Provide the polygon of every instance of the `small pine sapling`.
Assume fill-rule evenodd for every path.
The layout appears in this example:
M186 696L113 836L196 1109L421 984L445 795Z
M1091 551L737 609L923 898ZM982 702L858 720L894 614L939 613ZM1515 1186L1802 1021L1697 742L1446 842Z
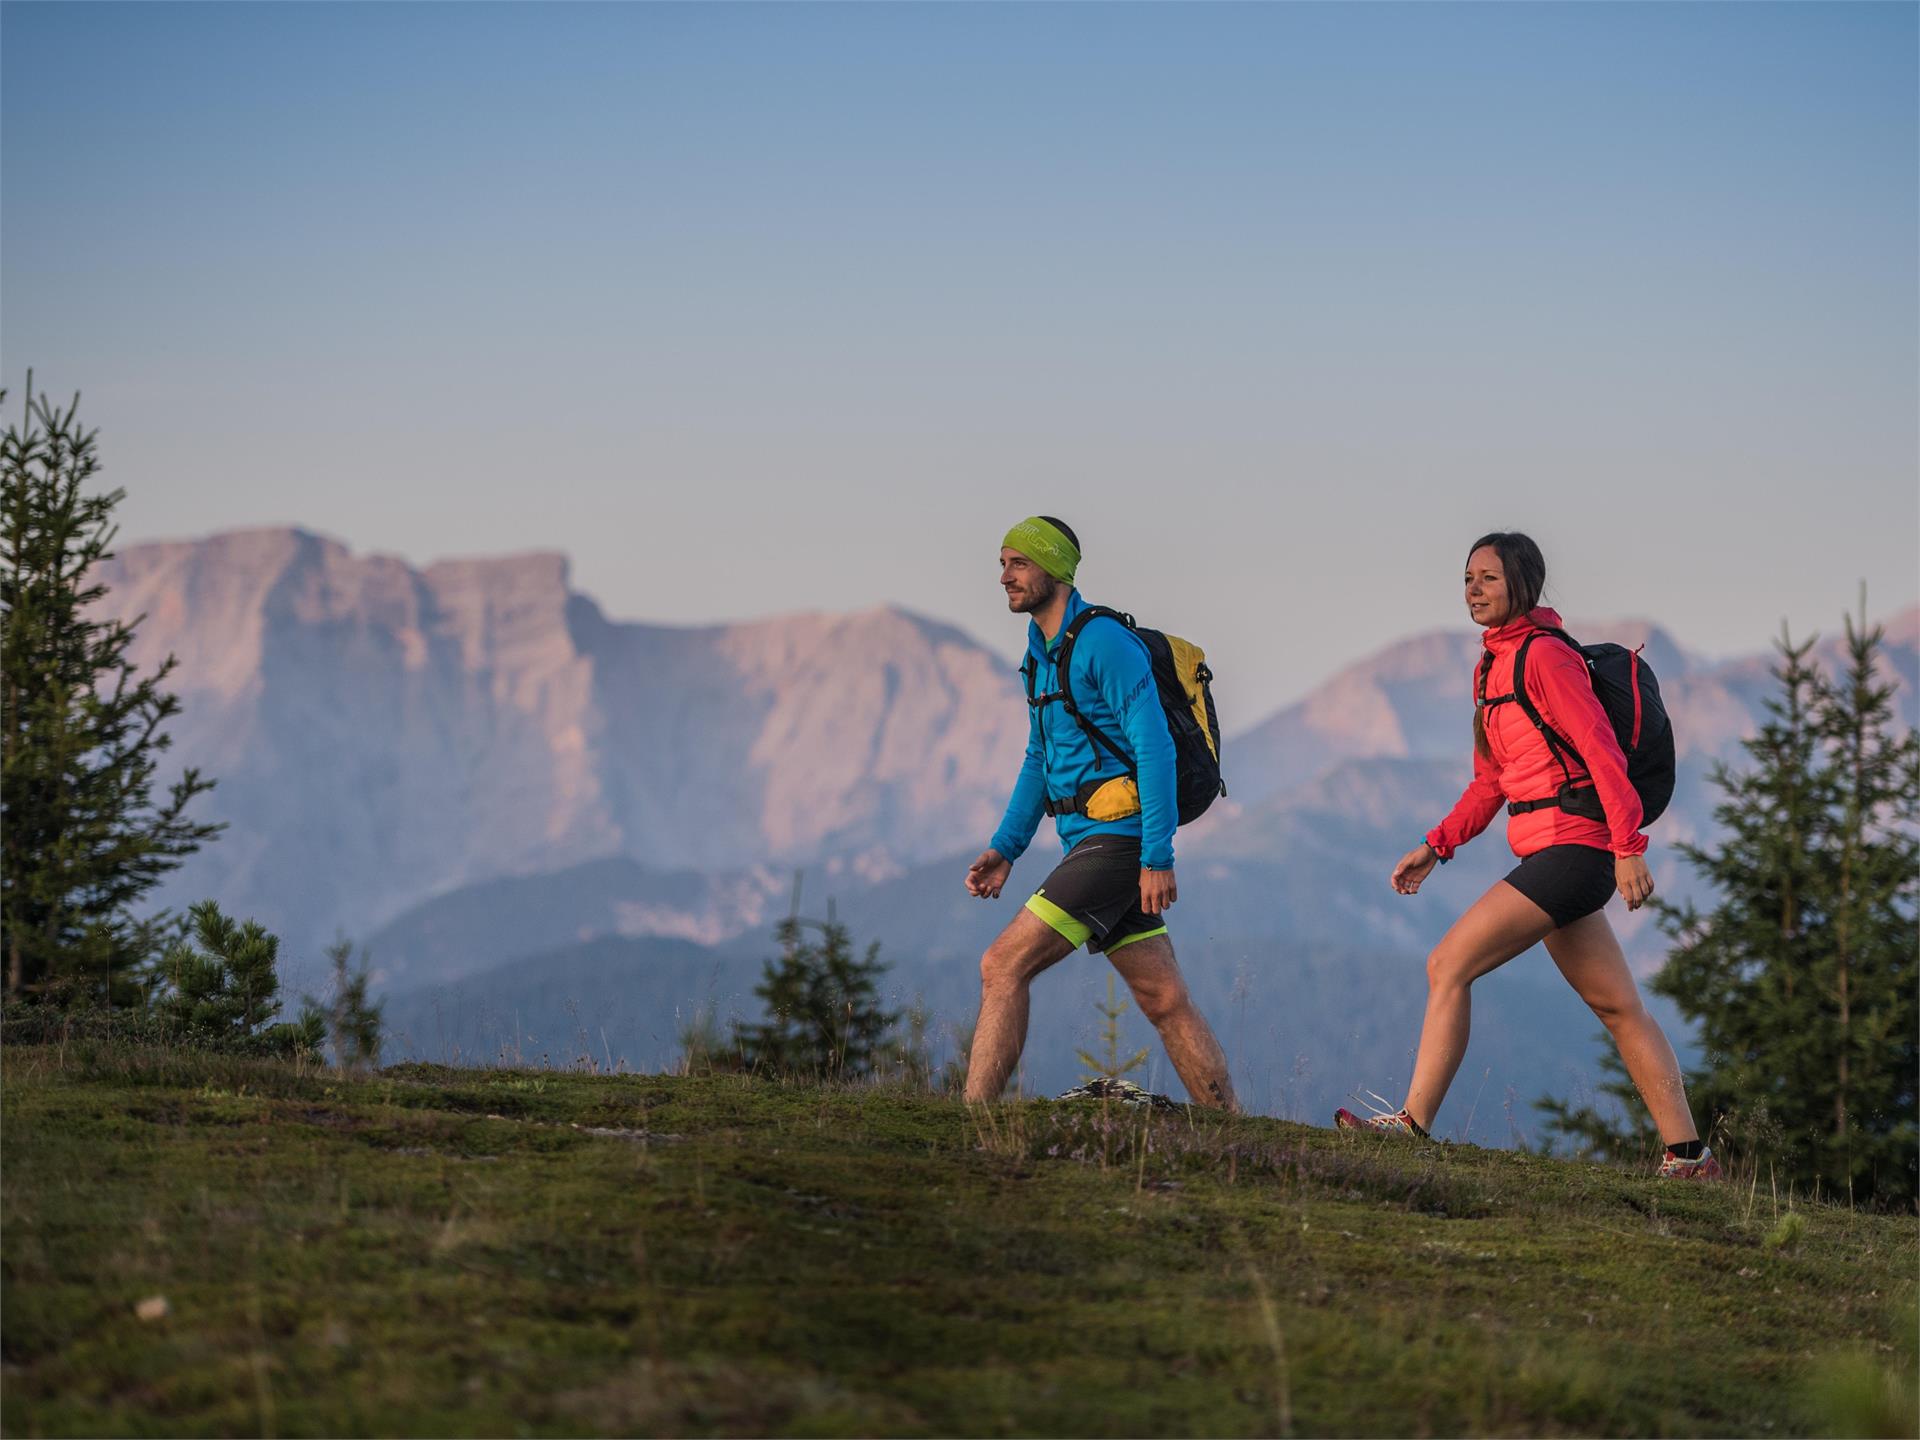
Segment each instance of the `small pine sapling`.
M251 919L239 924L222 913L217 903L209 899L191 907L191 935L172 946L163 961L167 990L154 1007L182 1040L209 1048L271 1054L311 1053L319 1050L326 1040L326 1019L317 1009L307 1008L297 1022L275 1022L281 1010L277 969L278 938Z
M325 1005L311 996L304 997L308 1009L323 1015L336 1067L349 1072L377 1068L382 1039L383 1004L369 1000L370 971L364 951L361 965L356 969L351 965L352 943L343 936L326 950L333 973L333 995L331 1003Z
M1113 974L1107 975L1107 997L1104 1005L1096 1005L1095 1010L1106 1019L1101 1034L1105 1052L1099 1058L1083 1050L1076 1051L1077 1057L1087 1069L1082 1081L1089 1082L1101 1079L1118 1080L1146 1063L1150 1052L1144 1046L1124 1061L1120 1058L1120 1018L1129 1008L1127 1001L1118 999Z
M887 1036L900 1016L881 1005L878 982L887 967L878 959L878 944L869 945L864 959L856 957L848 929L831 919L824 922L804 921L795 914L779 923L775 935L782 948L781 960L767 962L755 991L765 1004L765 1019L753 1024L734 1023L734 1042L748 1068L782 1076L846 1080L866 1079L883 1059ZM807 938L806 926L819 931L818 941Z

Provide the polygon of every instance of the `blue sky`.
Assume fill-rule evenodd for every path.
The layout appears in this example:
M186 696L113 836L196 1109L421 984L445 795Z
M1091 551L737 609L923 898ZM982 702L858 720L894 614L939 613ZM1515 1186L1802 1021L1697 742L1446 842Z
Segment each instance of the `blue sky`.
M1456 586L1465 543L1485 528L1529 528L1548 550L1554 598L1572 615L1647 615L1706 652L1760 649L1781 623L1831 627L1864 578L1879 613L1920 600L1918 13L1913 5L1545 5L7 5L0 9L0 307L6 384L83 390L131 540L291 522L414 560L545 547L570 553L576 582L619 618L698 620L896 602L955 621L1011 654L1019 642L994 585L998 536L1024 513L1062 514L1087 542L1084 590L1209 645L1230 723L1246 723L1379 643L1434 624L1464 624Z

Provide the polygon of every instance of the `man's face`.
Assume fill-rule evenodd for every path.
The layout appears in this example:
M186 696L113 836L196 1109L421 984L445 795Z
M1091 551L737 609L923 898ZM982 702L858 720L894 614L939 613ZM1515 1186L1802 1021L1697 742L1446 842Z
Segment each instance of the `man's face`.
M1000 550L1001 572L1000 582L1007 595L1010 612L1018 614L1030 613L1044 606L1054 597L1059 583L1037 564L1018 551L1004 547Z

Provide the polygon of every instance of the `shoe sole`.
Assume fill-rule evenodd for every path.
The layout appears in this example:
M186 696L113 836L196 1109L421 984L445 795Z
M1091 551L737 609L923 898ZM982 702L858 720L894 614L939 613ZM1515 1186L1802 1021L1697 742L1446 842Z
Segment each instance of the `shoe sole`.
M1710 1170L1704 1167L1686 1172L1672 1173L1659 1176L1657 1178L1687 1182L1701 1182L1708 1183L1724 1181L1724 1173L1716 1166Z
M1334 1120L1336 1129L1354 1132L1362 1132L1415 1140L1429 1139L1430 1137L1420 1132L1411 1131L1398 1126L1391 1127L1373 1124L1343 1107L1336 1110Z

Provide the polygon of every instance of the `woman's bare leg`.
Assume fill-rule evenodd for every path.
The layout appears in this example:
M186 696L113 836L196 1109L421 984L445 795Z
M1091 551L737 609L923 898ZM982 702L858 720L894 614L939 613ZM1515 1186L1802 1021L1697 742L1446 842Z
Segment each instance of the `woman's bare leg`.
M1646 1010L1617 939L1602 911L1594 913L1548 935L1545 945L1561 972L1610 1032L1628 1072L1665 1140L1669 1145L1698 1138L1677 1059L1660 1026Z
M1470 985L1535 944L1553 932L1553 921L1541 908L1504 880L1495 883L1453 926L1427 958L1429 991L1419 1050L1405 1109L1422 1128L1430 1128L1467 1048L1470 1031Z

